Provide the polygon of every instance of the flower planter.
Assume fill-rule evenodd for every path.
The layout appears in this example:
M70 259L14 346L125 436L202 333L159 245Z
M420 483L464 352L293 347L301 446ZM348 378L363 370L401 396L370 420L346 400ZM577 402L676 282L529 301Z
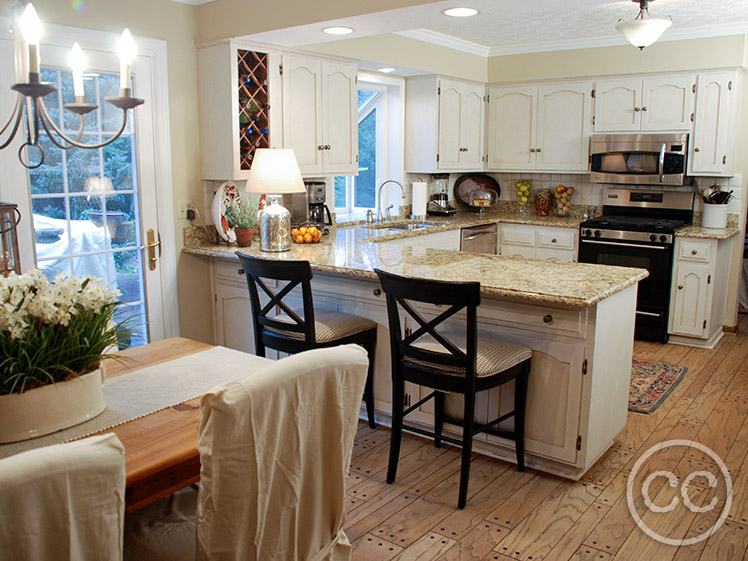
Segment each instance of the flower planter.
M247 229L233 228L236 235L236 239L238 247L250 247L253 240L254 234L254 228Z
M72 380L38 387L19 394L0 395L0 443L8 443L31 439L55 432L81 423L102 413L106 406L103 399L102 384L104 376L102 368L89 373Z

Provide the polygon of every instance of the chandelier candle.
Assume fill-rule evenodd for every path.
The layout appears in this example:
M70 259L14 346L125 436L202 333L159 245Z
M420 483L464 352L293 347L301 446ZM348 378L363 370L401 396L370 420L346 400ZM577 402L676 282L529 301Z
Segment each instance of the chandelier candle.
M27 4L20 22L20 25L23 36L28 45L28 70L29 74L39 74L40 69L39 52L39 44L42 32L42 26L37 14L32 4Z

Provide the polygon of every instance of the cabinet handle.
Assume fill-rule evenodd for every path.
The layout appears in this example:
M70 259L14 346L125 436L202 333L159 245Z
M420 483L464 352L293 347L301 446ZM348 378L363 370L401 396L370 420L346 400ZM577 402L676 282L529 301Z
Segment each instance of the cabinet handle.
M379 296L381 295L382 291L382 290L378 288L373 290L373 295L378 297Z
M690 121L693 122L694 122L694 115L693 111L690 115Z
M694 150L694 152L700 152L700 148L699 147L695 147Z
M636 106L635 105L634 110L635 112L639 112L640 111L640 107Z
M321 151L322 150L324 150L324 146L322 145L318 145L317 149Z
M548 314L543 317L543 322L547 324L549 324L553 322L553 318L552 315Z
M553 243L557 243L557 239L555 238L554 238L550 241Z
M678 290L682 290L683 289L683 285L678 285Z
M699 251L695 249L694 248L691 252L692 255L696 255L698 252Z
M647 111L647 107L645 105L643 108L642 106L642 111Z
M245 273L244 269L243 268L239 268L241 269L238 269L237 274L240 275L244 275Z
M541 148L537 148L536 151L538 153L542 152L541 151Z
M327 144L329 145L325 145L325 149L328 150L332 149L331 148L331 145Z
M534 153L536 151L535 148L531 148L530 151L532 153Z
M726 156L723 156L722 162L724 166L725 163L726 165Z

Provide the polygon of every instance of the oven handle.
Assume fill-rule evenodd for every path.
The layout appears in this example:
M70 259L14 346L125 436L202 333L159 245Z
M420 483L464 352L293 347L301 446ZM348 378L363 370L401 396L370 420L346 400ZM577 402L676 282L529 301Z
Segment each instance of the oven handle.
M582 243L586 243L604 245L610 245L620 247L631 247L651 249L662 250L668 249L667 247L663 246L645 245L641 244L625 243L620 243L604 241L590 240L583 239L579 241Z
M664 313L655 313L639 311L634 312L638 315L640 315L659 318L664 316Z
M659 157L660 183L664 183L664 176L665 174L664 169L664 165L666 145L667 144L663 143L662 146Z

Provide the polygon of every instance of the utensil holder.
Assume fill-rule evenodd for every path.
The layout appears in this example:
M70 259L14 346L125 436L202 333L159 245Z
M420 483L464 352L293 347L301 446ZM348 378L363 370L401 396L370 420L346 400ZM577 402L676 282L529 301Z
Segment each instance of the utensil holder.
M727 217L727 205L713 204L704 204L702 211L702 227L712 229L722 229L726 227Z

